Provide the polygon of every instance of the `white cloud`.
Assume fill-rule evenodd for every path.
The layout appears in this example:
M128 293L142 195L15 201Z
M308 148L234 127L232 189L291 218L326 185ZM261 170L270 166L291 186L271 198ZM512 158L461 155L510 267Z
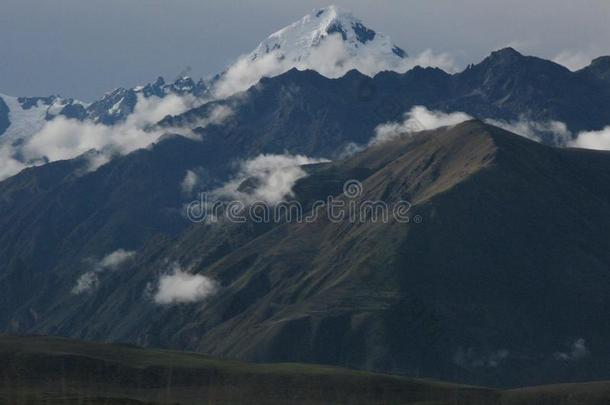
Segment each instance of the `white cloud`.
M523 117L518 120L508 121L493 119L485 119L485 122L535 141L561 147L574 147L601 150L610 150L610 125L598 131L585 131L575 134L569 130L567 124L558 120L536 121ZM402 135L424 130L434 129L443 126L451 126L473 118L462 112L447 113L429 110L422 106L416 106L406 113L402 122L392 122L379 125L375 131L375 135L370 142L369 146L390 140ZM346 146L340 155L342 158L350 156L364 149L364 146L351 143Z
M100 260L91 264L93 270L90 270L80 276L72 290L72 293L76 295L87 292L97 288L99 284L99 274L100 274L108 270L113 271L118 269L129 260L135 256L136 252L132 251L127 251L123 249L119 249L107 255Z
M579 338L572 344L571 351L568 353L564 352L560 352L554 353L554 358L558 360L565 361L578 361L588 357L590 353L586 346L586 342L584 338Z
M189 95L183 96L172 94L162 98L154 96L146 98L140 95L133 112L124 121L112 126L103 125L89 120L81 121L59 116L45 123L40 130L31 136L21 146L12 146L7 144L0 146L0 180L10 177L26 167L59 160L71 159L91 151L96 151L85 156L89 161L89 170L93 171L109 161L115 155L126 154L135 150L146 147L157 140L161 136L169 131L173 131L189 137L196 137L189 128L160 128L154 125L167 116L180 114L201 104L202 100ZM233 109L223 105L212 109L208 116L202 118L196 123L196 127L205 127L212 124L220 124L233 114ZM18 159L17 155L24 156Z
M211 125L219 125L223 123L234 114L234 109L226 105L215 105L206 116L198 118L194 121L188 123L188 126L178 127L166 127L163 129L167 132L176 132L195 140L200 140L200 135L192 131L197 128L205 128Z
M128 251L121 249L117 250L105 256L99 263L98 267L103 270L115 270L117 269L126 262L131 259L135 256L136 252L132 251Z
M53 161L73 158L93 149L111 154L125 154L137 149L145 147L159 138L163 134L159 129L147 130L152 125L168 115L174 115L185 111L194 105L194 99L189 97L182 97L175 95L170 95L164 98L152 97L146 98L140 97L131 115L123 122L112 126L108 126L88 121L81 121L60 116L49 122L24 145L23 151L27 160L34 160L44 158Z
M597 53L591 51L575 50L564 50L555 56L552 60L556 63L560 64L566 67L572 71L576 71L581 69L589 65Z
M178 266L174 265L171 273L163 275L159 278L158 288L153 297L155 303L162 305L185 303L191 303L204 300L217 291L217 284L211 279L202 275L196 274L191 274L184 271Z
M353 142L349 142L338 154L338 158L341 159L346 159L366 149L366 146Z
M544 121L534 121L523 118L517 121L507 121L491 119L486 119L485 122L530 139L539 142L543 141L543 136L547 136L547 141L556 146L566 146L572 141L572 132L568 130L567 125L562 122L554 120Z
M194 188L197 184L199 180L198 176L194 171L190 170L188 170L181 184L181 188L184 194L191 194Z
M605 150L610 150L610 126L608 126L603 129L599 131L587 131L579 133L575 139L570 143L570 146L588 149Z
M524 117L518 120L508 121L493 119L485 119L485 122L535 141L550 144L561 147L571 146L584 148L605 150L610 149L610 126L598 131L581 132L575 137L564 122L555 120L541 121L530 120ZM443 126L451 126L473 118L463 112L446 113L435 111L431 111L421 106L416 106L406 113L402 122L395 122L383 124L377 127L375 135L369 145L377 144L397 137L401 135L419 131L433 129ZM358 145L349 145L345 152L347 156L351 151L359 151Z
M8 145L0 145L0 181L1 181L20 172L22 170L27 167L27 166L18 160L14 158L14 150Z
M278 203L288 196L293 196L292 188L298 180L308 175L300 166L308 164L327 162L327 159L315 159L300 155L294 155L286 154L282 155L262 154L253 159L242 162L238 174L235 179L211 193L214 197L223 198L233 198L248 203L260 201L269 204L274 204ZM250 190L243 191L239 190L240 185L247 179L251 180L253 184Z
M380 125L375 129L375 137L370 141L369 145L374 145L394 139L402 135L419 131L435 129L440 127L456 125L473 118L467 114L461 112L447 113L439 111L432 111L422 106L416 106L406 113L402 122L393 122Z
M522 119L513 121L507 121L491 119L486 119L485 122L538 142L544 142L560 147L572 147L597 150L610 150L610 125L598 131L585 131L575 134L568 129L566 123L557 120L541 121L534 121L523 118Z
M234 113L233 109L225 105L216 105L212 110L209 115L198 122L198 127L206 127L213 124L216 125L223 123L227 118L231 117Z
M344 76L348 71L355 69L366 75L373 76L379 72L389 70L403 73L418 65L424 67L435 66L450 72L457 72L457 66L453 58L448 53L435 53L429 49L422 52L417 56L405 58L399 65L388 65L388 61L380 57L375 48L362 47L355 56L342 39L339 34L327 36L314 47L309 48L307 55L296 60L289 56L284 55L281 50L273 51L253 59L251 55L244 55L228 68L214 88L215 95L219 98L224 98L236 93L246 90L257 83L263 77L274 77L294 68L301 70L311 69L328 78L336 78Z
M452 55L446 52L436 53L430 49L426 49L416 56L407 58L404 65L400 71L404 72L416 66L427 67L437 67L449 73L454 73L460 70L459 69Z
M90 291L96 288L99 283L99 279L96 271L88 271L80 276L72 290L72 293L76 295Z

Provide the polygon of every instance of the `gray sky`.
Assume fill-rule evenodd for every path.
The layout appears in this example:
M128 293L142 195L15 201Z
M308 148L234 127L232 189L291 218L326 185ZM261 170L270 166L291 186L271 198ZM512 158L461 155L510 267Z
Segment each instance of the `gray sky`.
M493 50L510 44L523 52L552 59L563 52L562 59L577 64L594 56L610 53L610 0L378 0L372 1L260 0L0 0L0 93L15 95L45 95L57 93L89 101L116 87L137 85L154 80L159 74L171 80L190 66L193 77L207 76L219 72L236 57L252 49L269 34L317 8L333 3L350 10L370 27L390 35L394 42L412 55L429 48L437 52L450 52L461 66L481 59Z

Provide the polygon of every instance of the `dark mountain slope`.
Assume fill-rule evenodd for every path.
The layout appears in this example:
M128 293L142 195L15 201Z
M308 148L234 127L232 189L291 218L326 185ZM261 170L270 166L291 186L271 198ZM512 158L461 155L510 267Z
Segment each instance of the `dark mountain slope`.
M191 224L183 215L182 205L187 197L181 193L181 183L188 169L210 164L209 177L201 177L202 186L214 184L212 179L221 180L227 169L225 163L217 160L213 151L203 143L176 136L166 138L150 147L116 159L93 172L87 172L88 159L84 158L54 163L40 167L28 169L0 184L0 230L0 281L2 309L0 317L4 329L20 330L36 319L60 296L68 295L78 276L89 267L88 260L97 259L119 248L135 250L152 238L177 234Z
M590 101L605 99L610 95L609 88L605 86L600 86L598 80L588 78L584 75L571 72L564 67L550 61L530 56L523 56L510 47L494 53L479 64L475 65L452 77L453 98L444 103L444 108L461 110L481 118L485 117L507 119L524 118L540 121L552 119L566 122L573 131L594 127L601 128L610 122L610 113L606 107Z
M68 308L55 309L29 330L64 334L91 339L107 339L188 348L219 356L258 361L320 362L481 384L512 385L595 379L610 376L610 351L604 341L610 330L606 320L610 313L610 237L610 157L609 153L549 148L475 120L450 128L427 132L375 146L350 159L322 166L294 187L307 200L326 197L322 193L337 189L348 173L361 180L365 191L358 200L382 200L391 206L401 200L411 201L411 222L333 222L323 215L314 223L288 223L266 229L252 228L252 224L214 227L199 225L175 241L151 243L130 269L109 276L96 294L71 300ZM174 261L217 280L223 288L204 303L163 307L141 294ZM583 338L587 349L572 359L573 344Z
M610 122L598 107L608 105L603 59L574 74L552 63L503 50L464 72L453 77L439 70L417 68L405 74L383 73L371 79L354 71L334 81L310 71L292 71L268 80L229 100L213 102L162 123L168 127L197 127L218 105L231 107L235 113L221 126L198 127L202 142L176 137L162 140L153 147L116 159L92 173L83 173L85 160L61 162L27 170L0 184L0 323L2 330L55 333L92 339L120 340L188 348L244 359L316 361L482 382L507 384L520 381L513 369L494 375L480 358L502 356L505 350L524 360L518 367L531 365L544 343L511 334L520 325L513 308L536 330L542 331L540 318L551 319L552 343L540 357L546 359L583 337L592 346L607 332L600 319L607 313L607 299L600 288L606 285L607 251L608 158L605 153L562 151L546 148L486 127L445 137L438 132L379 146L347 160L319 167L296 186L297 198L306 203L340 192L343 181L351 177L364 181L367 196L394 202L401 198L411 201L424 224L289 224L277 226L192 227L182 216L182 204L189 199L181 193L180 184L187 170L199 167L205 174L201 187L210 189L232 174L235 161L265 153L294 153L337 158L350 143L366 144L379 123L400 119L402 113L417 104L448 111L461 110L477 116L512 119L535 112L534 118L567 120L572 129L591 128ZM212 304L175 308L157 308L143 293L168 267L168 259L212 275L223 284L222 292ZM76 297L69 293L77 278L88 269L87 259L96 260L119 247L141 252L128 272L107 275L98 293ZM592 363L575 372L567 362L565 371L550 360L549 382L572 376L605 375L604 367ZM524 352L505 343L498 336L514 336L506 341L523 343ZM512 275L532 286L527 292L518 290ZM471 308L462 307L465 291L473 295ZM473 278L459 278L454 269L465 268ZM468 290L485 284L495 293ZM530 314L516 298L535 306ZM506 289L487 280L506 279ZM509 331L495 324L501 320L514 327ZM564 117L563 108L584 113ZM432 325L419 330L420 316ZM561 80L570 92L554 89ZM484 269L498 267L491 277ZM558 281L553 274L561 274L567 281ZM507 251L507 241L518 247Z
M366 144L379 123L400 119L402 113L417 104L449 111L462 110L474 115L510 119L529 113L531 103L556 103L545 107L535 106L536 119L565 119L559 104L571 111L591 112L610 104L610 93L598 85L605 70L604 58L596 60L588 70L572 73L551 62L523 56L509 49L497 52L478 65L454 77L436 69L415 69L402 75L394 73L382 73L372 79L353 71L341 79L331 80L310 71L302 72L294 70L272 79L265 79L247 92L225 101L211 103L180 116L164 120L162 125L198 127L197 122L219 105L226 105L234 110L234 115L222 126L211 126L198 130L204 137L203 144L194 145L193 150L201 150L199 157L175 163L165 162L149 170L142 161L134 158L143 154L138 152L121 159L121 165L139 167L130 171L158 188L157 178L150 175L169 166L174 174L197 166L220 175L217 181L228 175L231 162L263 153L300 153L312 156L338 157L351 143ZM78 215L81 192L104 183L108 194L114 194L116 202L105 208L116 209L125 203L122 192L112 189L115 180L99 180L98 185L84 184L118 172L119 164L112 162L108 168L68 183L80 185L81 190L63 181L79 163L63 164L35 168L0 186L0 208L6 213L0 220L0 231L7 243L0 250L0 268L10 266L19 258L27 268L31 259L38 260L41 254L28 251L27 245L38 235L37 249L44 245L43 238L51 234L58 242L73 225L66 225L66 229L55 233L48 230L49 221L35 218L50 215L48 204L56 203L56 218L68 217L74 225L85 217ZM582 117L567 122L574 128L596 129L610 120L602 110L587 119ZM155 210L167 208L162 198L177 200L173 184L172 192L159 199L138 198L138 204L153 204ZM62 184L51 193L32 184L44 178L47 184ZM52 263L61 254L51 243L45 251ZM66 199L70 212L54 198L61 194ZM92 199L103 197L87 190L90 214ZM6 203L8 196L21 195L19 200ZM104 217L96 217L99 227L106 226ZM598 86L595 95L587 92L593 85ZM561 92L552 97L547 97L548 90ZM558 81L562 81L566 91L558 90ZM117 211L105 213L113 214L129 216ZM130 245L140 244L135 239Z
M592 61L590 65L580 70L578 73L583 76L588 77L593 77L599 80L607 86L610 85L610 56L604 56L596 58Z
M234 111L233 117L221 127L198 129L204 138L217 145L218 153L233 157L242 156L250 157L262 153L282 153L286 151L314 156L336 157L349 142L364 143L369 139L380 119L369 101L358 99L359 84L371 80L365 76L355 71L338 80L328 79L312 71L298 71L294 69L278 77L271 79L264 79L246 92L225 100L210 103L177 117L170 117L161 122L162 126L179 128L188 127L197 128L202 119L208 116L219 106L226 106ZM398 110L394 115L401 114Z
M577 375L582 379L609 373L602 364L609 354L602 342L610 331L604 321L609 312L610 260L608 236L610 195L607 154L552 150L489 127L469 123L427 142L375 172L364 181L365 197L391 202L401 198L414 202L414 211L424 218L424 224L340 224L284 225L225 258L208 270L236 290L236 297L255 280L267 279L268 288L242 313L212 329L197 348L228 356L260 360L297 358L301 361L325 361L377 369L387 369L497 384L535 382L538 373L551 381ZM582 370L558 367L552 355L579 338L585 338L594 348L595 353ZM512 354L500 368L477 366L505 350ZM223 278L225 270L242 268L241 277ZM226 295L217 305L230 305L235 298ZM474 358L457 360L461 348Z

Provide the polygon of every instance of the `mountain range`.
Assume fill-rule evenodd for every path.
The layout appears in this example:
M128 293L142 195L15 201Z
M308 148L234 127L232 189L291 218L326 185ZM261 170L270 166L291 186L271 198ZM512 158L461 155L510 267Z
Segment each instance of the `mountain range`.
M86 103L76 100L59 96L39 97L15 97L0 95L0 139L2 143L10 141L19 141L29 137L42 129L45 123L61 116L69 119L86 120L106 125L113 125L125 120L129 115L133 113L139 97L146 99L152 97L163 98L169 95L204 97L208 88L202 79L196 83L190 77L186 76L176 80L172 83L166 84L162 77L149 84L128 89L118 88L106 94L92 103Z
M269 132L269 123L296 118L291 124L296 132L307 133L306 138L294 137L292 142L320 137L331 143L304 152L331 157L342 152L340 147L369 142L376 127L385 123L402 121L403 115L416 105L445 113L462 112L548 144L561 146L571 143L582 131L601 131L610 121L610 115L605 107L610 101L610 60L607 56L596 59L586 68L574 73L553 62L521 54L510 47L493 53L479 64L471 65L461 73L449 74L437 68L415 68L404 73L383 72L371 77L354 70L339 78L330 79L314 71L300 71L295 68L272 78L263 78L257 86L225 98L215 99L204 81L195 83L189 77L167 85L160 79L149 85L132 89L118 89L89 105L59 98L31 99L4 98L11 107L5 109L5 133L0 136L0 146L8 147L6 158L23 162L3 176L14 174L23 166L58 159L38 146L29 154L34 161L27 164L29 141L48 121L60 116L75 122L72 137L83 139L65 143L59 154L62 158L78 156L86 150L87 139L79 134L77 119L92 123L94 129L112 132L113 125L124 123L134 112L138 100L151 100L124 130L134 127L138 131L145 131L166 113L155 105L170 95L176 98L168 101L168 113L178 113L162 120L160 130L170 130L179 133L207 126L216 108L223 107L227 113L236 112L228 124L231 131L252 131ZM91 147L106 143L115 150L111 141L95 140ZM258 138L239 135L239 142ZM55 137L62 141L61 130L55 129ZM250 149L244 153L256 153L257 149ZM81 141L84 147L73 147ZM277 144L276 150L287 145ZM287 116L276 115L281 111ZM81 130L86 133L90 126Z
M295 198L305 203L331 195L341 196L344 180L359 179L365 191L363 198L393 203L403 198L412 204L412 214L423 218L422 224L385 223L337 224L322 218L313 224L191 224L182 215L181 204L187 201L179 188L186 169L205 164L210 179L222 179L224 158L208 142L170 136L150 148L114 160L92 173L78 174L79 161L57 162L33 169L0 183L3 216L0 260L6 264L2 277L2 328L10 332L56 334L92 340L106 340L197 350L218 356L254 361L296 361L317 362L483 384L512 385L598 378L607 375L608 352L603 344L607 331L609 247L605 236L609 225L608 153L547 147L477 121L389 141L345 160L305 168L311 173L294 185ZM215 281L220 289L216 296L198 303L163 306L152 300L155 283L177 265ZM125 268L100 274L99 286L84 294L72 294L77 279L92 268L91 261L119 248L138 252ZM581 338L587 347L579 361L557 359L555 353L570 353Z
M319 363L489 386L516 386L609 378L610 350L606 344L610 311L610 238L610 153L568 148L583 131L599 131L610 123L610 57L601 57L575 73L555 63L506 48L456 74L428 66L399 71L407 53L345 11L332 7L316 11L267 39L256 50L212 80L195 82L187 77L167 85L162 79L138 88L116 90L91 104L60 98L0 98L0 130L15 150L55 117L104 126L121 134L142 100L189 99L183 111L142 126L137 134L161 134L152 144L106 155L99 149L29 167L0 182L0 328L7 333L59 335L79 339L191 350L241 361ZM275 222L193 222L185 210L201 191L213 196L223 192L239 198L264 195L266 183L282 186L279 197L302 205L309 214L315 201L331 197L348 202L343 184L356 180L363 188L355 202L409 203L409 223L394 221L340 222L323 215L312 223L294 223L284 217ZM347 63L332 66L346 70L336 76L298 67L317 68L317 51L336 41L346 49ZM234 81L236 72L261 58L281 62L270 77L250 77ZM349 61L361 63L368 55L397 71L363 72L352 69ZM524 127L534 132L514 134ZM252 79L255 84L240 91Z

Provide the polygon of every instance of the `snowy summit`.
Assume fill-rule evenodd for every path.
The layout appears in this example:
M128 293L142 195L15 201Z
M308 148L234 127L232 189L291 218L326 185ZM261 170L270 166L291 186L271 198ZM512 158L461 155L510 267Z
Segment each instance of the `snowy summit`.
M393 44L390 38L367 27L350 13L334 6L317 10L294 23L271 35L258 46L250 55L251 61L272 54L279 59L286 59L295 64L302 62L307 63L315 51L333 39L337 40L336 44L343 46L345 53L337 56L357 58L364 56L376 58L383 61L389 65L399 67L407 55L405 51ZM332 62L339 64L347 62L335 57Z
M393 43L389 37L368 27L351 13L336 6L331 6L315 10L298 21L272 34L266 39L251 53L242 57L226 71L218 87L219 95L226 95L246 89L257 82L262 76L275 76L293 68L315 70L326 77L339 77L354 69L371 76L383 70L403 71L407 69L407 53Z

